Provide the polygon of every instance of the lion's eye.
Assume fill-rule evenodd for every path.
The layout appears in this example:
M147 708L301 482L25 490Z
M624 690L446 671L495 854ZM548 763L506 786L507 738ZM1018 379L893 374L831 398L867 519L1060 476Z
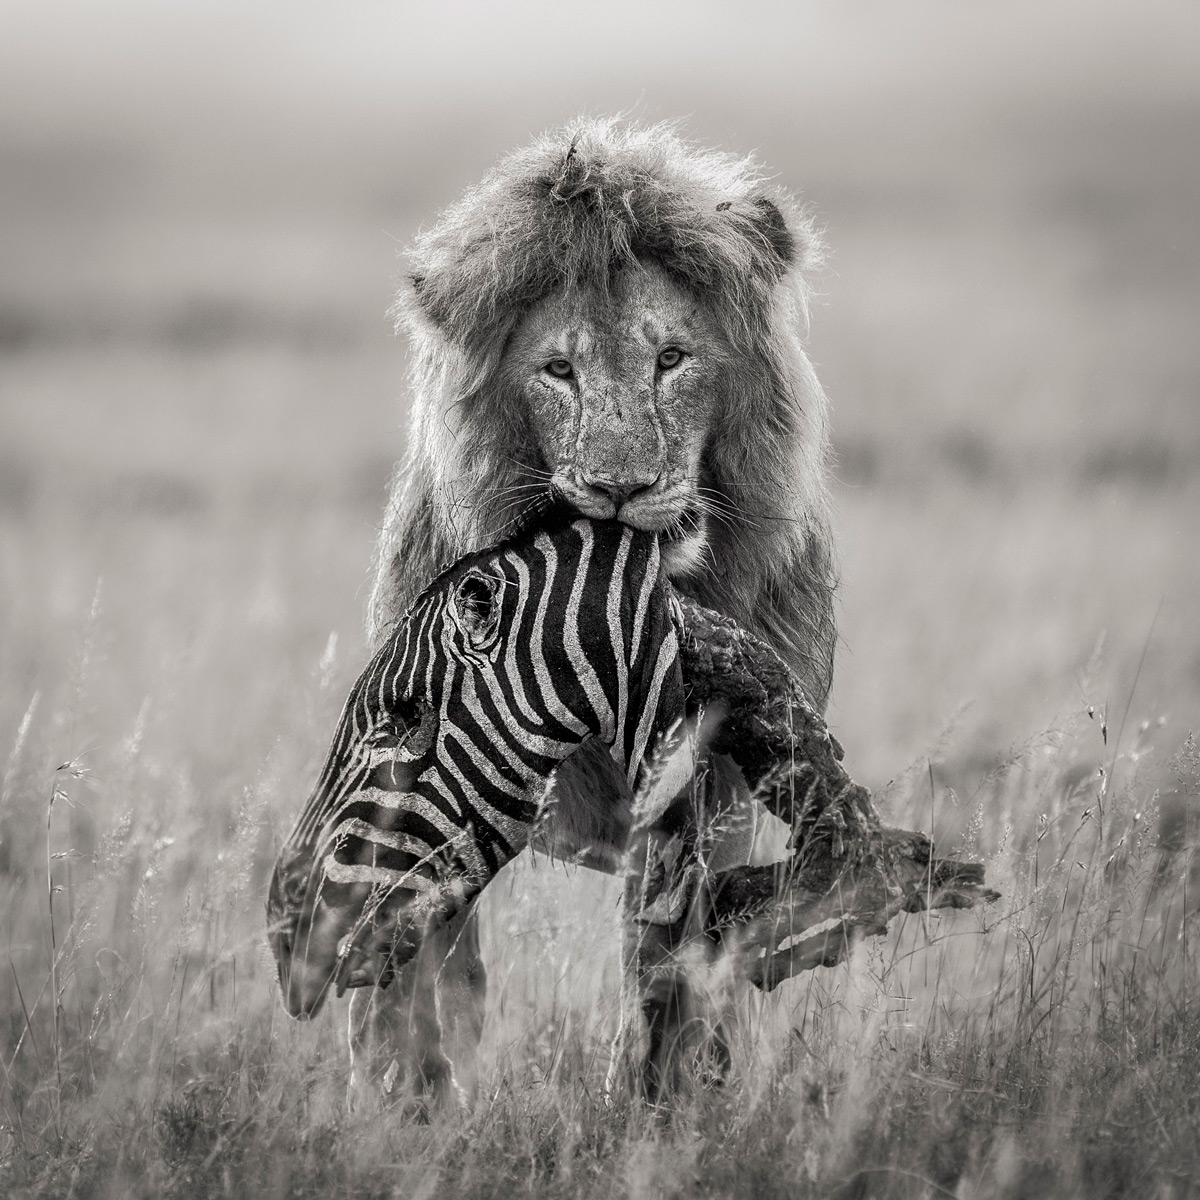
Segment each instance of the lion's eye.
M669 370L679 365L684 356L684 352L675 347L668 347L660 351L657 360L657 364L660 370Z
M570 379L573 375L573 369L572 365L568 360L559 358L552 360L546 364L546 370L555 377L562 379Z

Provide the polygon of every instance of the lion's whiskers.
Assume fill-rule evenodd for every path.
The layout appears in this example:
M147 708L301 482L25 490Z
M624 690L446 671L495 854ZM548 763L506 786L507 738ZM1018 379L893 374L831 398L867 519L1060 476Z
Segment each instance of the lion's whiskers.
M723 524L733 532L737 529L736 517L752 528L758 529L757 523L745 519L745 514L736 509L722 494L712 489L697 487L694 494L694 503L697 510Z
M504 459L517 468L518 473L533 479L537 479L547 483L553 479L554 473L520 460L510 455L505 455Z
M541 482L511 482L504 484L480 487L470 494L456 498L453 507L476 514L486 510L496 513L503 521L514 515L518 517L538 510L549 498L548 488Z
M756 529L760 528L754 521L766 521L783 522L800 525L804 524L803 519L783 514L751 510L737 505L722 493L713 489L697 486L695 490L698 498L698 507L702 496L705 503L715 503L729 516ZM716 512L710 511L710 515L719 516Z

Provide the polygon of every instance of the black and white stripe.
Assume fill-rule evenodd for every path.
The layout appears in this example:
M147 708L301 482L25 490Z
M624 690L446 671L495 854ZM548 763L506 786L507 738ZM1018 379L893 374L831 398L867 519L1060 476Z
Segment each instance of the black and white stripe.
M359 678L347 701L318 784L289 838L284 852L307 859L322 889L357 884L424 895L445 883L446 872L480 887L529 840L554 769L587 738L596 737L610 746L633 788L656 734L677 718L682 707L677 635L665 600L657 537L619 525L578 521L468 557L427 587Z

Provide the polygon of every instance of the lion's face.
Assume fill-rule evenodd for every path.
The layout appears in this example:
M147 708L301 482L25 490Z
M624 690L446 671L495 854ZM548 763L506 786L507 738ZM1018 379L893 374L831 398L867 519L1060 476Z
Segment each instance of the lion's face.
M620 271L607 293L597 288L569 290L543 299L519 323L504 354L502 369L509 385L523 394L542 460L551 474L551 488L586 516L601 519L613 518L639 529L664 533L666 568L676 575L700 563L706 542L700 462L713 420L724 343L706 309L656 267Z
M777 647L821 704L829 689L834 643L832 542L826 481L825 397L801 345L810 267L819 259L820 240L809 219L750 162L690 145L669 126L643 127L585 119L508 156L416 239L396 311L412 342L413 435L407 467L397 475L379 552L380 570L371 603L373 636L380 637L406 609L423 580L466 552L496 542L516 520L541 515L546 484L583 514L659 532L666 569L694 599L734 617Z

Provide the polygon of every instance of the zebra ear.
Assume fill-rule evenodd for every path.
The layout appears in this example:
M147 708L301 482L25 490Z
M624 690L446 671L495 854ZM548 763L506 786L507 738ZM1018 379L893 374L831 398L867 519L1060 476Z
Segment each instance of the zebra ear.
M493 576L473 569L462 578L455 589L454 602L458 624L472 645L477 648L488 644L495 636L500 610L500 580Z

